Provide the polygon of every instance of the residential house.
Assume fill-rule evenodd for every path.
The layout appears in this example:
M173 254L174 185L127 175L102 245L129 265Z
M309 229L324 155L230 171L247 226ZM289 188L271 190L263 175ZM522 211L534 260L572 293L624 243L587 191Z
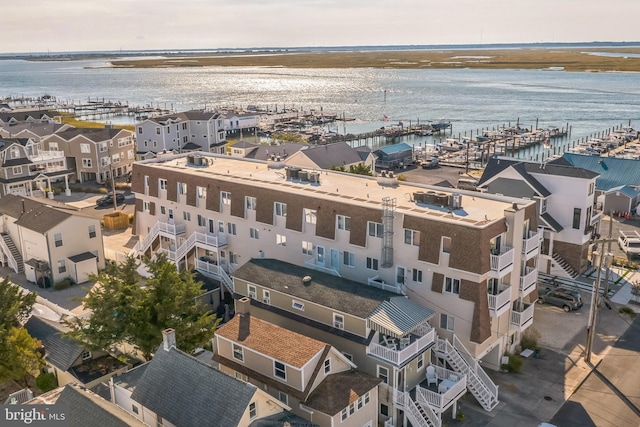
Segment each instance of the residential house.
M134 133L128 130L108 127L99 129L75 128L64 130L43 138L43 143L51 150L59 150L64 152L67 157L75 160L76 178L79 182L96 181L101 184L113 178L127 175L131 170L132 165L135 160Z
M64 417L64 423L70 427L100 426L105 427L143 427L148 426L121 408L91 391L75 383L70 383L35 397L24 404L31 405L51 405L52 415L57 413Z
M277 162L282 161L297 152L308 147L307 144L284 142L276 145L266 144L259 144L255 149L248 151L244 157L248 159Z
M252 135L256 133L259 126L260 117L259 113L246 111L222 111L220 114L224 121L224 129L226 134L226 138L238 138L242 139L243 136Z
M348 172L350 167L360 165L369 166L373 172L375 167L376 158L369 149L364 150L351 147L348 143L344 142L335 143L312 146L298 151L288 156L283 162L288 166L292 166L313 169L320 169L343 168Z
M40 342L44 351L44 358L48 371L54 374L59 385L65 385L71 383L77 383L87 388L91 388L108 380L112 376L125 372L130 367L104 351L91 351L80 343L62 335L63 333L69 331L63 325L32 315L24 326L31 336Z
M542 231L543 243L539 261L540 272L567 277L575 277L589 266L587 256L592 239L599 232L603 206L596 201L595 187L598 174L589 170L565 164L558 164L553 162L541 163L494 157L488 163L476 189L484 192L524 198L536 201L538 213L538 225ZM522 238L528 238L538 231L531 227ZM527 265L520 268L526 269Z
M3 265L8 265L17 273L25 273L27 280L36 283L42 287L47 287L68 278L77 283L86 282L90 274L95 274L105 266L104 249L99 219L86 216L78 212L54 208L36 200L14 195L7 195L1 199L0 208L0 259Z
M635 159L631 159L611 157L605 157L586 155L571 153L564 153L561 157L550 161L549 163L562 165L563 164L585 169L593 172L597 175L596 184L596 196L610 189L624 185L629 185L633 187L640 186L640 161Z
M156 352L152 360L110 381L112 401L145 423L156 426L198 427L211 425L230 426L250 426L259 420L274 416L287 417L290 407L274 398L264 391L251 384L230 376L201 362L176 348L175 332L171 329L163 331L163 343ZM284 426L282 422L273 426Z
M6 124L0 126L0 137L5 138L29 138L39 142L45 137L58 132L73 128L73 126L66 124L60 124L56 122L51 123L31 122L30 123Z
M614 187L604 192L599 199L604 211L608 215L612 215L620 218L626 215L633 215L638 214L637 209L638 205L640 202L640 193L637 188L635 188L629 185L621 185L623 186Z
M374 151L373 153L377 158L376 166L381 169L389 169L391 170L400 169L413 163L414 157L413 147L405 143L397 143L399 144L394 144L383 146Z
M218 330L214 339L215 359L219 363L221 371L254 384L292 408L292 412L322 427L338 425L349 426L378 426L377 407L377 385L382 381L378 378L355 371L356 365L331 345L263 320L251 314L251 301L247 296L236 301L236 316Z
M136 128L137 150L139 156L147 153L180 152L184 150L193 151L194 145L200 147L199 150L214 153L225 154L226 139L224 125L224 119L219 112L193 110L185 112L149 118L137 123Z
M0 125L9 124L9 125L21 123L61 123L61 116L59 112L51 110L36 110L30 111L18 110L20 111L0 112Z
M480 372L477 360L486 368L499 369L503 353L514 351L523 332L533 324L534 304L537 298L535 259L539 252L538 212L535 200L436 187L398 181L394 176L371 177L333 172L291 168L273 169L273 163L200 153L209 160L194 165L187 155L135 163L131 187L136 196L136 212L133 232L140 237L135 251L141 255L163 251L181 268L195 269L220 281L227 292L234 293L233 273L253 258L268 258L344 278L371 287L382 287L434 312L434 327L440 339L436 341L449 367L461 360L469 360L471 370ZM497 388L487 382L484 403L490 410L497 401ZM461 352L467 359L454 357Z
M251 143L247 141L241 140L229 146L229 154L234 157L247 157L249 153L253 152L255 150L260 146L258 144Z
M67 164L64 152L57 150L44 150L43 144L31 138L2 138L0 142L0 197L10 194L44 197L48 195L53 198L53 192L46 193L47 189L51 189L53 184L63 180L65 190L69 191L69 180L74 172Z
M257 317L331 344L357 365L360 371L379 378L383 383L378 388L379 405L377 409L380 419L398 425L406 425L405 414L413 425L440 425L443 412L452 407L455 414L457 402L467 391L467 376L447 367L448 353L447 340L439 340L429 322L435 314L432 310L393 292L279 261L268 259L253 259L232 273L236 295L250 297L252 318ZM439 379L430 384L425 380L428 366L438 371ZM465 368L469 375L476 375L475 370ZM239 307L244 298L235 302ZM497 404L497 389L494 397Z

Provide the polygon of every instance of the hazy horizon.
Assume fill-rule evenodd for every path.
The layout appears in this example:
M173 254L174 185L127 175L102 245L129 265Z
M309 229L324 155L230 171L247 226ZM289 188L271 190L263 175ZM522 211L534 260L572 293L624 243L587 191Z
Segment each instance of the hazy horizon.
M9 36L0 41L0 53L28 53L101 51L198 50L262 48L356 46L382 46L559 43L576 43L589 40L611 42L621 42L639 39L633 18L640 10L640 3L636 0L611 0L607 2L589 0L514 0L506 4L500 0L436 0L429 2L418 0L398 0L394 2L383 2L379 0L312 0L305 2L286 0L227 2L204 0L185 0L180 3L158 0L91 0L59 0L54 4L40 0L25 2L11 2L3 7L3 29Z

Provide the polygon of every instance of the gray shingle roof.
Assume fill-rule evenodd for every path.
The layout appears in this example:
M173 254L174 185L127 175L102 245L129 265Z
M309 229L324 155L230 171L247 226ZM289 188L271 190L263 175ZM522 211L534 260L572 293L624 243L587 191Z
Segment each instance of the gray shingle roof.
M167 352L161 345L149 363L132 394L131 398L178 427L198 427L211 425L228 426L237 426L257 390L254 385L240 381L198 361L194 358L173 347Z
M379 306L381 302L397 295L397 294L328 274L272 259L252 259L233 272L234 277L308 301L323 305L362 318L366 318ZM304 276L309 276L313 279L309 285L303 285L302 280Z
M362 160L358 151L345 142L338 142L336 143L328 144L303 150L302 153L312 161L320 168L325 169L335 166L342 166L361 162Z
M7 195L2 198L2 203L0 203L0 213L5 214L18 219L15 223L21 226L40 233L44 233L72 216L72 214L46 206L43 204L27 198L14 195Z
M142 427L148 425L140 421L123 409L116 405L87 390L74 385L68 384L63 390L56 401L56 405L64 405L68 411L65 415L65 420L68 426L73 427L100 426L101 427Z
M70 126L65 124L49 123L41 123L38 122L34 123L22 123L11 126L6 125L2 127L12 134L16 134L26 130L32 133L41 137L50 135L55 133L63 129L69 128Z
M67 258L73 262L76 263L91 259L94 259L98 257L96 255L91 253L92 252L84 252Z
M67 371L82 353L84 349L80 344L70 339L63 337L61 331L51 324L46 321L35 316L31 316L24 326L31 336L41 341L46 351L45 358L46 360L63 371Z
M135 390L136 387L140 379L143 375L149 365L149 361L132 369L120 375L113 377L114 383L121 387L131 391Z
M540 215L540 217L543 222L555 232L559 232L563 230L563 227L547 212L544 213Z
M80 135L81 135L94 142L101 142L113 139L115 137L120 133L125 131L121 129L109 128L94 129L80 128L72 128L57 133L57 135L66 140L70 140Z
M306 144L292 143L282 143L275 146L262 144L258 145L257 149L253 150L245 156L248 158L262 160L269 160L271 155L280 156L281 158L285 158L297 152L306 147Z

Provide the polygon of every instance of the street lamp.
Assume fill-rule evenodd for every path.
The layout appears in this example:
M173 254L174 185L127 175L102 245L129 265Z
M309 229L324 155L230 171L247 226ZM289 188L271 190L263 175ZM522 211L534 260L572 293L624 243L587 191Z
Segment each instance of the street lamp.
M590 311L587 328L587 336L585 348L585 354L584 359L586 363L591 363L591 357L593 342L595 334L595 328L597 313L597 308L599 301L599 292L603 262L608 266L611 260L610 254L604 254L604 244L608 242L617 241L614 239L600 239L593 242L597 250L597 244L602 244L602 248L601 252L594 250L592 253L592 259L597 266L598 270L597 277L592 288L592 293Z

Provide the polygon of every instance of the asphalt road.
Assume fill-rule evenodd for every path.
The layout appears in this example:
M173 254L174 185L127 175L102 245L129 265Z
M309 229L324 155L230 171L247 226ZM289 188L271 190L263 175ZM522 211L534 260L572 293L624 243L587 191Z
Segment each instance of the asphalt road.
M638 316L627 331L620 338L608 354L578 388L569 400L565 402L550 422L556 426L565 427L588 427L592 426L605 427L640 426L640 370L638 366L640 362L640 316Z

